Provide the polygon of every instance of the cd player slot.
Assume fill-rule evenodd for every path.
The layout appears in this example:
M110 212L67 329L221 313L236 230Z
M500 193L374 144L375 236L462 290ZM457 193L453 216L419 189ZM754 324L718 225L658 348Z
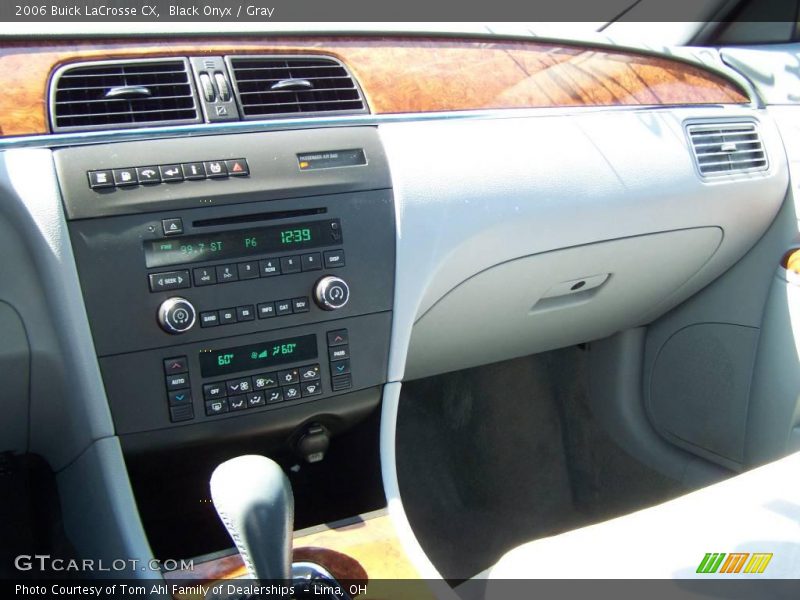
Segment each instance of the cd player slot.
M327 213L327 208L321 207L319 208L312 208L280 211L231 216L209 219L197 220L192 222L193 226L197 228L221 226L225 225L278 220L318 215Z

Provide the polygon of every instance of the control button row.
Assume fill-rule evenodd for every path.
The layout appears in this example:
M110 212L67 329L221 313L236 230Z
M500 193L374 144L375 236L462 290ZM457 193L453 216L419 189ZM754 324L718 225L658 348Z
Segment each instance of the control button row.
M309 365L303 367L220 382L205 384L203 388L205 403L206 415L211 416L258 406L314 396L322 394L319 365Z
M191 279L186 269L148 274L151 293L192 287L192 278L196 287L239 281L319 270L323 268L337 268L345 265L344 250L325 251L322 255L318 252L295 256L289 256L213 266L193 268ZM164 220L165 233L170 225L167 221L180 221L180 219Z
M87 175L90 189L98 189L178 182L186 180L201 180L209 178L224 178L230 176L249 176L249 167L245 158L228 160L217 160L121 168L89 171Z
M257 305L257 313L253 305L246 305L233 308L205 311L200 313L200 327L211 327L249 321L254 321L256 313L260 319L276 316L282 316L307 312L311 309L308 297L298 297L298 298L261 303Z
M342 391L352 388L352 381L349 346L349 334L347 329L340 329L327 332L327 338L332 390L335 391Z
M203 389L204 399L209 400L256 391L267 390L284 386L320 380L320 368L318 364L296 368L234 379L212 383L204 384Z
M171 422L179 422L194 419L194 414L188 369L188 361L186 356L177 356L179 357L168 358L163 361L164 372L166 376L166 386Z

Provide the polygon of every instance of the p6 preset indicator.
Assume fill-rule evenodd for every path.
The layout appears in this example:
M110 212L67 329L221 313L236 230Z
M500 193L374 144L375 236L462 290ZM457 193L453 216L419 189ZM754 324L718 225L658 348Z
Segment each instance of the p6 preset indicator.
M213 234L203 234L174 237L145 241L144 246L146 266L152 268L181 264L248 257L263 254L342 244L341 224L338 219L323 220L286 225L225 231Z

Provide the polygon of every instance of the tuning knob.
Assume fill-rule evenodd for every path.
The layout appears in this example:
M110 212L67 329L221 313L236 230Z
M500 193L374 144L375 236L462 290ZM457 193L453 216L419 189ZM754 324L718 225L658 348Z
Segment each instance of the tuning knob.
M196 317L196 312L193 304L184 298L178 297L173 297L164 301L159 308L157 316L159 324L165 332L172 334L180 334L185 332L192 328L195 323Z
M314 299L320 308L331 311L341 308L346 305L349 299L350 292L349 287L343 279L333 276L324 276L315 284L314 293Z

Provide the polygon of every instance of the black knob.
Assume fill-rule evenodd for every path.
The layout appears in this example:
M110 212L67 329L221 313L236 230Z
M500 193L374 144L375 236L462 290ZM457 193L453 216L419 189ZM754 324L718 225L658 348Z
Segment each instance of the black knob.
M324 276L316 284L314 290L314 298L319 307L325 310L335 310L341 308L346 305L349 299L350 292L349 287L343 279L333 276Z
M192 328L195 323L196 317L196 312L194 306L186 299L179 297L174 297L166 300L162 303L158 311L158 321L163 330L171 334L178 334L183 333Z

